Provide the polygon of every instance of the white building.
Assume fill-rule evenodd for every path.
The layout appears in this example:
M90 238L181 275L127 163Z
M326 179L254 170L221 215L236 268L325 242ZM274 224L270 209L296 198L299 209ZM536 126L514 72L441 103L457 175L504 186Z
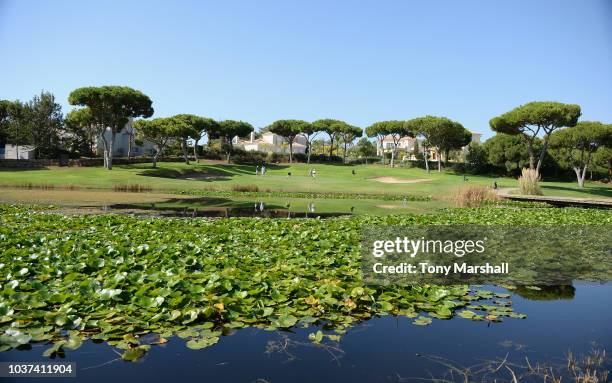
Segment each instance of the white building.
M399 159L414 160L416 159L413 153L415 142L418 142L419 151L423 151L422 143L422 139L407 137L402 137L397 143L397 154ZM382 143L383 150L388 153L392 151L394 146L394 142L392 136L388 135L383 138ZM470 142L481 143L481 133L470 131L472 135ZM437 160L437 154L435 149L429 148L429 156L430 160ZM382 155L380 145L377 141L377 154L378 156ZM467 150L468 146L467 145L462 148L463 152Z
M28 145L20 145L6 144L2 147L0 147L0 159L23 159L27 160L35 158L35 147Z
M113 157L123 157L128 155L129 145L131 139L132 141L132 156L136 156L151 155L155 150L154 144L146 140L140 145L136 145L135 140L135 136L136 132L133 126L133 119L130 119L123 129L115 134L115 141L113 147ZM97 154L102 155L104 152L104 142L100 137L96 137L96 150ZM110 142L112 135L111 128L107 128L104 134L107 141Z
M289 146L284 138L271 132L267 132L263 133L261 138L255 140L255 133L251 132L249 139L245 140L240 140L238 137L234 137L233 144L244 149L246 151L254 151L280 153L289 153ZM306 153L307 141L303 135L298 135L295 139L292 146L293 153Z

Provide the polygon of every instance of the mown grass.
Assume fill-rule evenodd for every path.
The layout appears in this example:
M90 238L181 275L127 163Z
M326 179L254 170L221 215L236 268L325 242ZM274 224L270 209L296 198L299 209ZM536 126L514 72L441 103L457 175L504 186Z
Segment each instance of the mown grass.
M424 170L416 168L391 168L378 165L360 165L354 166L332 165L308 165L304 164L284 165L269 165L266 176L255 176L255 166L245 165L228 165L208 162L199 164L167 163L160 163L157 169L152 169L150 164L136 164L125 166L116 166L111 172L100 167L64 168L51 168L36 170L0 170L0 185L38 184L43 185L77 185L81 188L113 188L117 185L138 185L143 188L151 188L158 191L201 190L227 190L256 187L261 190L297 192L339 193L344 192L378 194L387 194L447 196L458 186L463 184L491 186L495 180L500 188L518 188L516 179L468 175L465 182L463 175L446 172L439 173L435 171L428 173ZM546 195L612 198L612 186L587 182L584 189L579 189L574 182L541 182L542 192ZM383 176L404 179L428 179L424 182L395 184L377 182L374 178ZM308 176L310 168L316 169L318 177L314 178Z

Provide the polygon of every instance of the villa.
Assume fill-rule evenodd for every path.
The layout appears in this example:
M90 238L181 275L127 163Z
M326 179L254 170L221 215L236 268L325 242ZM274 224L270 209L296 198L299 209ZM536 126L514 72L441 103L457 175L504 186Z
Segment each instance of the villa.
M406 137L401 137L397 144L397 152L399 159L412 160L417 160L413 153L415 142L417 143L420 151L423 149L422 144L423 140L418 138ZM388 135L383 138L382 143L382 149L381 151L380 143L377 143L377 156L381 156L383 151L388 153L392 151L394 144L392 136ZM480 143L482 134L477 132L469 131L472 133L471 142ZM430 148L429 151L429 156L430 160L437 160L437 154L435 150ZM466 152L467 146L465 146L461 149Z
M123 157L128 155L129 148L131 140L131 156L137 156L149 155L156 150L155 149L154 144L146 140L137 145L135 142L135 138L136 132L133 126L133 119L130 119L126 124L123 129L116 134L113 149L113 157ZM96 137L95 150L100 156L104 151L104 142L100 137ZM111 129L108 127L104 134L106 139L110 142L111 138Z
M27 160L35 158L35 148L30 145L16 145L8 143L4 145L0 145L0 159L23 159Z
M252 132L247 140L242 140L238 137L234 137L233 143L234 145L247 151L254 151L280 153L289 153L289 145L283 137L271 132L264 132L261 136L261 138L256 138L256 132ZM292 149L293 153L305 153L307 148L307 139L302 135L298 135L293 142Z

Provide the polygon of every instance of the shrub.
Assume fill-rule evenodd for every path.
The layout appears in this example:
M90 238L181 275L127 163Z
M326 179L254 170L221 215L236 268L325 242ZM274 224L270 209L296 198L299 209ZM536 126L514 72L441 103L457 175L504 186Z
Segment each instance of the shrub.
M253 184L248 184L250 185L232 185L232 190L238 192L258 192L259 190L258 186Z
M520 194L525 195L542 195L541 188L540 190L539 183L540 177L537 171L534 169L522 168L522 175L518 178Z
M459 207L480 207L489 203L495 201L499 198L493 190L487 187L480 185L465 185L458 188L453 195L452 200L454 204Z

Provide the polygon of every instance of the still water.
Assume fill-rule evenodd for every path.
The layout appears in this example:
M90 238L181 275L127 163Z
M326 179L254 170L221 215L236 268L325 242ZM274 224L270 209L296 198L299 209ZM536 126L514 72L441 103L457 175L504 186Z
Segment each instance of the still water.
M312 328L283 332L243 329L223 338L214 346L197 351L186 348L184 339L174 338L163 346L154 346L142 360L132 363L122 361L113 348L103 343L88 342L76 351L67 350L63 361L77 362L77 377L61 379L70 382L193 382L404 382L443 377L451 381L463 381L457 372L449 374L449 365L461 368L481 364L486 360L499 359L495 366L508 355L506 364L518 373L520 364L543 362L562 365L569 351L578 356L593 349L612 350L612 283L600 284L578 282L552 291L512 293L513 310L529 315L526 319L506 319L501 323L475 322L466 319L436 320L429 326L414 326L409 318L383 317L369 320L351 328L338 343L324 342L324 346L314 344L308 340L308 334L318 329ZM45 361L41 354L48 346L34 345L30 350L13 350L0 354L0 361ZM512 380L509 370L500 367L497 378L506 381ZM25 382L36 380L24 378L6 379L7 382ZM604 364L604 369L611 370L609 358ZM540 376L531 376L531 381L543 381ZM481 380L479 376L473 375L469 380ZM499 292L504 289L490 288Z

